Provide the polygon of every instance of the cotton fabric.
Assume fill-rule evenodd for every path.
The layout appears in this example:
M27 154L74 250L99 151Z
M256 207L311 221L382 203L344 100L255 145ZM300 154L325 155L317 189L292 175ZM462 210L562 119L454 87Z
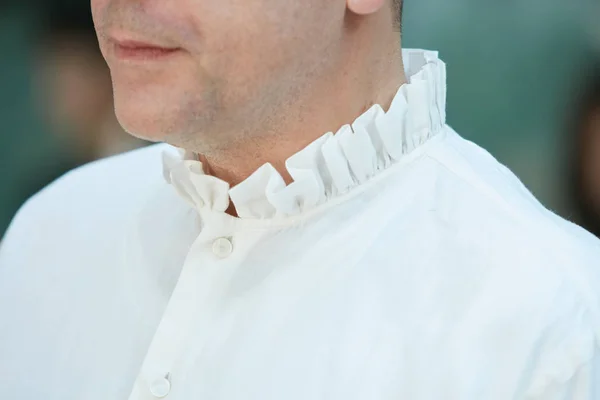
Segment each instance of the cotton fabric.
M433 51L405 50L403 55L409 83L401 87L388 111L376 105L336 133L327 133L285 162L294 182L287 186L272 165L266 164L235 188L205 173L198 157L161 144L88 165L67 175L31 199L17 215L0 249L0 398L60 400L152 399L271 400L305 399L590 400L600 398L600 242L585 231L545 209L507 168L448 126L445 119L445 65ZM232 200L240 218L224 213Z

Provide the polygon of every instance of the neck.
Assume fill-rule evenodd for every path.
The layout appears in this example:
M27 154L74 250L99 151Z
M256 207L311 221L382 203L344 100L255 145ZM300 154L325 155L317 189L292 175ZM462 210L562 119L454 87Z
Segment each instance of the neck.
M275 128L266 129L262 132L272 132L259 135L245 135L244 139L229 143L225 147L200 149L201 157L206 172L227 182L233 187L244 180L262 165L268 162L274 166L288 184L292 181L285 167L285 160L305 147L326 132L335 132L342 126L351 122L375 103L387 110L399 87L406 82L398 40L391 40L394 45L384 51L380 48L376 50L379 55L374 55L375 50L368 50L368 54L354 52L349 54L342 64L347 66L324 83L315 85L316 89L306 99L295 105L284 120L277 123ZM364 60L370 60L367 65Z

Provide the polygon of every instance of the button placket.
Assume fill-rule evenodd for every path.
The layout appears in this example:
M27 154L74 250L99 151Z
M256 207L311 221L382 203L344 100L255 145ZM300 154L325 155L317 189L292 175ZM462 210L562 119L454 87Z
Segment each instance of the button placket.
M211 305L216 303L211 298L219 295L220 291L215 288L225 285L234 269L224 268L220 261L231 256L234 250L233 234L235 230L227 221L215 220L212 215L201 211L199 215L202 229L189 251L177 284L150 346L135 387L129 400L145 399L149 396L159 399L173 394L173 377L184 364L188 353L203 343L210 331L209 327L213 312ZM171 372L163 377L166 371Z
M211 305L216 303L212 298L220 293L215 288L223 286L229 280L232 269L223 267L217 259L225 258L233 253L233 238L227 234L232 230L220 230L216 232L206 229L206 221L203 221L203 229L190 249L176 286L149 348L137 382L129 398L131 400L138 400L152 398L166 398L173 393L173 382L172 378L185 363L183 360L189 352L193 352L195 347L201 346L209 332L210 320L214 317ZM165 372L171 373L164 376Z

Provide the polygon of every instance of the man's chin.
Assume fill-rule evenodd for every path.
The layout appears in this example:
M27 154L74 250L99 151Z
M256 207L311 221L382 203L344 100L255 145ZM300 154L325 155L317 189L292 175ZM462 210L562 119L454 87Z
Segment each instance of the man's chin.
M120 111L117 107L116 113L117 118L121 126L128 134L141 139L152 142L168 142L170 138L176 136L181 127L177 126L176 119L164 118L164 112L161 117L161 112L140 114L125 110Z

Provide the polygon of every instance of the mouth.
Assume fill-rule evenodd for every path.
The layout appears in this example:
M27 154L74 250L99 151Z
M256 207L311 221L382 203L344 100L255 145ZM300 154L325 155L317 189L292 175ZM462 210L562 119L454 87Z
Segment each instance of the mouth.
M178 47L168 47L148 42L133 40L125 40L109 39L109 45L112 53L117 59L125 61L159 61L169 58L183 50Z

